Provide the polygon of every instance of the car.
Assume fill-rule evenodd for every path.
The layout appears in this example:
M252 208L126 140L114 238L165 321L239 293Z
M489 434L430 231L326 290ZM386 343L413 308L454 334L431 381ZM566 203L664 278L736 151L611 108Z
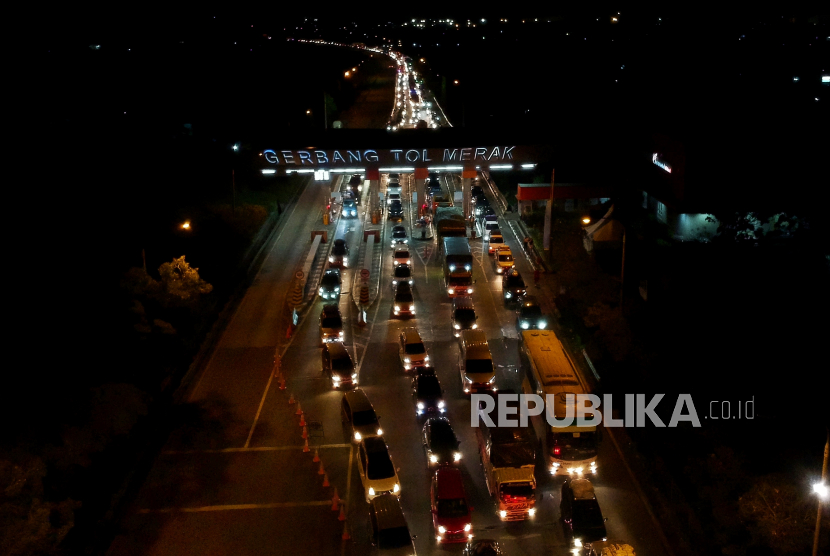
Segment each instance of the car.
M412 277L411 268L410 264L399 264L394 266L393 273L392 285L393 291L399 282L403 281L408 282L411 287L414 286L414 281Z
M560 515L567 539L574 548L581 548L584 544L596 541L607 541L607 533L605 525L606 520L603 516L592 485L588 479L582 478L567 478L561 487Z
M495 251L499 249L505 245L505 241L503 236L500 230L499 231L491 230L488 240L488 254L493 255Z
M482 196L475 198L475 215L480 217L485 215L484 212L484 208L490 206L489 202L486 197Z
M516 303L520 303L522 299L527 293L526 285L522 277L517 269L513 269L503 274L502 284L503 298L505 305Z
M500 229L500 227L496 216L492 215L493 216L488 216L480 220L480 226L482 231L483 239L489 241L491 234L494 233L501 235L503 235Z
M397 173L389 173L388 175L388 179L389 181L393 181L393 180L397 181L400 179L400 175Z
M393 267L401 264L411 265L411 257L408 248L399 248L394 251L393 256Z
M383 438L378 436L361 439L358 448L357 466L360 478L364 489L366 501L370 503L375 497L388 493L400 497L401 485L397 475L397 471L389 453L388 448Z
M344 392L341 404L341 420L348 424L351 441L358 444L363 438L367 438L375 436L382 436L383 432L379 422L380 417L376 414L374 409L368 398L363 390L359 388Z
M510 271L511 269L515 268L515 262L511 250L506 246L495 251L493 260L494 268L497 274L503 274Z
M318 293L322 299L326 300L329 299L335 300L339 299L342 283L340 268L327 268L322 276Z
M416 408L416 416L420 417L445 414L446 410L446 405L443 398L443 390L437 377L434 373L430 374L421 373L412 378L412 392L413 398Z
M463 552L463 556L504 556L505 554L500 545L495 539L476 539L468 541L468 542Z
M388 209L388 219L393 220L399 221L403 220L403 210L402 205L400 201L394 201L389 204Z
M435 172L433 172L428 174L428 179L431 181L438 182L439 180L440 174Z
M342 342L344 336L342 316L337 304L325 304L320 315L319 323L321 343L338 342Z
M423 443L428 467L448 465L458 465L463 456L459 450L459 442L449 421L445 416L427 418L423 428Z
M398 498L393 494L383 494L374 498L369 505L369 513L370 541L373 546L377 548L380 554L395 556L406 556L415 555L414 538L410 532Z
M530 296L526 296L522 301L517 311L516 328L519 334L520 339L522 330L546 329L548 325L547 318L543 315L539 304L535 297Z
M393 193L388 193L387 198L387 204L391 204L396 201L399 203L401 202L401 195L398 191Z
M399 357L404 370L408 371L414 368L427 366L430 359L419 333L417 329L413 327L408 327L401 331L399 337Z
M400 282L396 285L393 302L393 315L397 317L404 316L413 316L415 312L414 298L410 287L407 282Z
M463 483L461 470L453 467L440 467L433 475L430 492L431 498L431 508L436 539L438 543L446 543L467 542L473 538L471 509Z
M344 268L348 266L348 259L349 249L345 239L336 239L329 256L329 265L333 267L340 267Z
M345 347L341 342L332 342L324 345L322 352L322 360L323 372L328 375L332 382L332 387L336 389L356 386L358 383L358 374L351 357Z
M471 296L460 296L453 298L452 313L451 318L454 336L459 337L462 330L473 329L477 329L477 317Z
M347 217L357 217L357 204L355 198L344 198L343 201L341 211L342 216Z
M392 227L392 234L391 245L393 248L399 245L403 244L404 247L408 242L408 235L405 226L397 225Z
M436 180L437 181L431 181L429 184L429 190L431 194L440 193L441 191L441 187L440 183Z
M363 181L362 175L357 173L351 176L348 183L348 189L352 191L360 191Z

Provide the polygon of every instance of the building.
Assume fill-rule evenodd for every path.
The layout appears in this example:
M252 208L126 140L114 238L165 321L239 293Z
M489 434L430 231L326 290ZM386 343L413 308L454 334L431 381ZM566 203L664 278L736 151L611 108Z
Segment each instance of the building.
M553 196L555 207L569 212L578 211L607 202L611 196L611 187L591 185L579 183L555 183L553 189ZM523 184L519 183L517 189L516 197L518 201L520 214L531 212L535 208L544 208L551 196L551 187L549 183L539 183Z

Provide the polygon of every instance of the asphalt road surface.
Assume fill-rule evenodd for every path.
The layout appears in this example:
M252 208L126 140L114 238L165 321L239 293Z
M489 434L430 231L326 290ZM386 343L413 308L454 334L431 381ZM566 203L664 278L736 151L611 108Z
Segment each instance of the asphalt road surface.
M235 554L358 555L372 553L368 535L368 508L356 467L355 452L340 419L341 392L333 389L330 380L322 373L318 318L323 302L317 298L310 304L290 338L286 338L288 314L284 304L295 273L309 250L312 230L329 229L329 237L345 238L351 247L349 268L344 271L340 308L347 323L344 343L359 366L359 386L365 390L378 414L401 484L401 502L419 554L461 553L463 545L436 546L429 505L429 476L421 441L421 427L411 397L410 378L401 367L395 340L401 328L418 327L444 389L449 419L461 441L465 485L473 510L473 532L477 537L497 538L510 555L569 554L558 515L560 479L550 479L543 464L537 465L537 516L527 522L501 523L486 489L470 418L470 402L462 397L456 363L459 348L450 326L451 301L444 292L436 240L411 239L416 316L406 319L392 318L390 222L386 221L380 293L361 327L350 292L362 240L365 201L356 220L339 218L327 227L321 226L325 184L310 182L280 230L259 273L222 336L214 354L183 407L174 433L157 459L108 553L112 555L191 555ZM668 556L655 519L650 514L607 432L599 456L599 473L594 481L610 539L631 543L639 554ZM515 313L502 305L501 285L480 236L470 242L476 260L474 301L480 329L485 330L498 371L497 385L520 391ZM504 235L517 260L517 267L531 285L532 270L521 255L520 240L505 226ZM288 400L291 396L300 403L307 424L309 452L304 452L300 417ZM287 380L283 391L273 372L275 353L282 355L280 368ZM414 179L401 179L405 204L411 199ZM460 184L459 176L444 175L441 182L452 188ZM406 207L403 225L409 229L411 211ZM343 503L332 508L335 487ZM315 450L321 459L322 465L313 461Z

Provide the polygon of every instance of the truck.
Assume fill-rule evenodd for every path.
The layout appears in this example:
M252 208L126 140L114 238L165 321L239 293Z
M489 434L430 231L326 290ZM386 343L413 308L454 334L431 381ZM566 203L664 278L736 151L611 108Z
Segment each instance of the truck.
M535 472L537 439L531 427L488 427L482 421L476 429L480 458L489 492L496 505L497 514L502 521L521 521L535 516L535 493L536 487ZM516 409L516 413L510 414L508 418L515 420L518 413L518 400L513 399L504 405ZM494 424L498 424L498 409L489 413ZM495 396L497 409L499 406L499 396L512 393L505 391Z
M586 548L586 556L636 556L634 548L629 543L610 541L598 541L589 544Z
M565 419L570 409L572 416L576 414L576 394L591 394L590 387L557 337L552 330L521 330L520 357L523 372L522 389L525 394L536 394L542 396L548 405L548 394L554 401L554 408L546 407L545 412L552 412L557 419ZM540 432L539 437L545 439L545 450L551 475L563 475L573 477L596 475L600 432L597 426L579 426L574 419L569 426L554 427L549 424L544 415L533 417L534 427Z
M436 207L434 221L438 235L439 243L442 247L443 237L467 237L467 231L466 222L460 208L455 206L449 207Z
M471 295L473 291L472 271L473 267L473 258L468 241L465 237L451 237L443 237L443 266L444 286L449 297L453 297L461 295Z

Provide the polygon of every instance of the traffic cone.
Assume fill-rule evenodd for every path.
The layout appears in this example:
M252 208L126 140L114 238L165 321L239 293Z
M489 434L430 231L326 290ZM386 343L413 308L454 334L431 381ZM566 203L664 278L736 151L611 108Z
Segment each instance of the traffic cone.
M332 498L332 505L331 510L333 511L337 511L340 503L340 499L338 495L337 489L335 486L334 490L334 494Z
M350 540L350 537L348 529L348 523L344 521L344 528L342 536L342 540Z
M314 455L313 462L319 462L321 461L317 449L315 449L315 453Z
M307 427L305 426L303 426L302 437L303 439L307 439L308 438L308 434Z
M300 417L299 427L300 426L304 428L305 428L307 424L307 423L305 422L304 415L303 413Z
M297 408L295 414L296 415L302 415L303 413L301 406L299 402L297 402Z
M345 521L346 519L345 509L345 505L341 505L340 508L340 514L338 518L339 521Z
M322 461L320 461L320 467L319 465L318 475L324 475L325 473L325 472Z
M303 452L306 453L310 451L309 445L308 443L308 439L305 439L304 447L303 448Z
M296 403L294 398L293 393L291 393L289 399L288 403L291 404L292 404Z
M286 384L285 377L282 375L280 375L280 379L279 380L280 384L279 389L281 390L285 390L286 388Z
M329 487L330 485L327 474L324 474L323 488L324 487Z

